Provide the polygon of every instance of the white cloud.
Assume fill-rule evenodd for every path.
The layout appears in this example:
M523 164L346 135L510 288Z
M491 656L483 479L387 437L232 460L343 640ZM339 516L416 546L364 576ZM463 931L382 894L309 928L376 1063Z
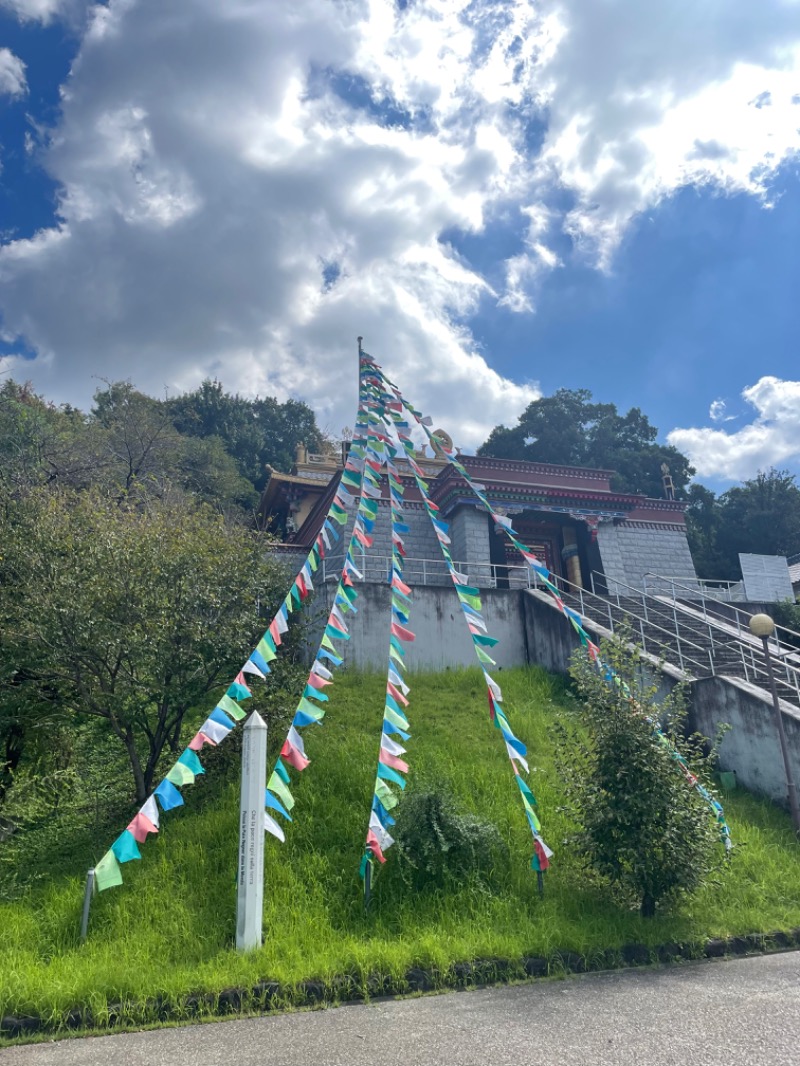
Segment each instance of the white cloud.
M12 13L22 22L36 21L46 24L56 18L67 18L73 16L80 10L88 6L88 0L0 0L0 10L6 10Z
M699 476L736 480L750 479L760 470L796 463L800 458L800 381L787 381L766 375L742 392L743 399L755 408L757 415L751 423L732 433L719 429L703 428L674 429L668 436L668 442L688 455Z
M7 334L23 335L39 356L18 369L55 398L85 404L97 376L130 377L152 392L194 386L205 374L217 374L229 388L304 396L335 429L350 418L355 391L354 340L357 334L415 398L466 445L478 443L497 422L510 423L537 393L534 385L508 382L486 365L467 327L485 295L520 313L534 309L541 280L564 261L562 229L606 267L631 218L688 182L762 195L775 168L798 146L797 78L800 5L789 0L710 0L702 5L656 6L636 0L480 0L417 0L402 10L391 0L296 0L292 5L251 0L174 0L167 6L112 0L92 8L63 97L61 119L40 156L61 189L58 227L0 248L0 302ZM479 270L460 260L440 238L451 229L476 233L523 214L518 248L504 255L505 285L498 297ZM23 18L45 19L86 8L79 0L0 0ZM547 120L544 148L531 150L530 128ZM335 86L347 83L365 108L346 101ZM339 277L326 285L323 264Z
M710 404L709 411L709 416L712 421L717 422L725 422L735 420L736 416L727 414L727 404L725 400L721 399L716 399Z
M26 67L22 60L6 47L1 47L0 52L0 96L5 95L15 97L24 95L27 91L27 84L25 74Z
M218 375L229 388L303 396L335 430L353 417L356 334L417 401L452 429L459 443L475 446L497 422L515 417L538 393L533 385L509 382L488 367L462 323L489 286L438 241L445 227L479 229L486 213L520 181L521 160L502 106L509 92L492 84L491 100L469 84L481 27L464 24L452 3L420 4L399 21L391 3L374 1L361 7L310 0L287 6L240 0L192 0L153 9L124 0L95 10L62 97L63 117L44 158L62 188L59 227L7 245L0 253L0 281L6 330L24 335L40 356L34 363L6 362L53 397L85 404L99 376L129 377L152 393L194 386L205 374ZM377 114L355 109L331 91L324 72L333 69L371 79ZM400 97L394 106L426 114L424 122L389 125L380 120L380 104L403 74L414 105ZM341 274L331 287L323 284L321 264L336 264ZM376 75L383 59L394 80Z
M610 266L614 251L633 217L685 185L711 185L727 193L743 191L763 196L777 167L800 149L800 110L794 102L800 73L800 7L795 0L763 0L758 5L741 0L713 0L700 4L653 4L630 0L601 5L594 0L544 0L543 11L563 24L565 35L537 77L549 115L549 126L539 168L541 176L574 192L576 204L566 215L565 228L604 269Z

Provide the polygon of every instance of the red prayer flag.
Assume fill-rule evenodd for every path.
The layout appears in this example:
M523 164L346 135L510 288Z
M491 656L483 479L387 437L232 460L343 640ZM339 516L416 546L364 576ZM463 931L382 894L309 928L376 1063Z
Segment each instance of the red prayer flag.
M369 849L378 860L382 863L386 861L377 838L373 830L369 829L367 833L366 844Z
M392 768L402 773L408 773L409 769L408 764L396 756L381 748L379 756L379 761L383 764Z
M401 691L394 686L391 682L387 682L387 690L394 699L406 706L408 706L408 701Z
M143 843L149 833L158 833L158 828L140 811L126 828L138 843Z
M281 750L281 757L285 759L289 764L299 771L304 770L309 764L309 760L302 755L287 739L284 744Z

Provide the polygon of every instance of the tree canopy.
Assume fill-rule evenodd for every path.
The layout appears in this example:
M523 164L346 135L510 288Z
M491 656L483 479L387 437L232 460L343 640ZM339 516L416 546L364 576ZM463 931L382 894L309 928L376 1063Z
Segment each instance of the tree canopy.
M632 408L625 414L620 414L614 403L593 403L591 391L584 389L559 389L552 395L533 401L519 417L517 426L496 426L478 452L482 456L615 470L612 486L619 491L659 498L663 495L661 465L665 463L669 466L677 496L682 497L694 472L687 457L676 449L656 442L658 431L639 408Z
M108 382L95 393L93 407L87 414L68 406L56 406L34 392L30 386L7 380L0 387L0 481L19 490L40 485L81 490L96 485L121 497L144 491L150 496L163 491L181 489L223 510L235 508L251 511L268 477L267 464L287 472L291 467L300 441L319 449L323 440L312 411L304 402L291 399L282 403L271 397L248 399L226 392L220 382L204 381L197 390L163 401L139 392L131 382Z
M4 592L0 610L0 737L7 751L0 772L12 773L24 741L45 712L65 720L100 719L127 754L138 800L147 798L163 748L178 749L184 714L230 678L264 630L258 607L281 600L287 576L282 566L264 552L263 536L229 522L200 502L183 497L121 503L96 488L84 492L36 490L5 514L0 579Z
M687 515L690 544L698 573L703 577L734 580L741 576L738 558L739 553L773 554L789 556L800 552L800 492L793 474L772 468L718 496L702 485L691 485L688 496L690 504Z

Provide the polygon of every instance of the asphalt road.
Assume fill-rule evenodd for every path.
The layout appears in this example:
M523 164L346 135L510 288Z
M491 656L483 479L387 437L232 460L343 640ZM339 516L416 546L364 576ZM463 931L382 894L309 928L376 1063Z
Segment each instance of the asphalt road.
M800 1063L800 952L763 957L687 964L658 970L633 970L524 985L309 1012L15 1048L0 1051L2 1066L223 1066L489 1066L703 1066L793 1066Z

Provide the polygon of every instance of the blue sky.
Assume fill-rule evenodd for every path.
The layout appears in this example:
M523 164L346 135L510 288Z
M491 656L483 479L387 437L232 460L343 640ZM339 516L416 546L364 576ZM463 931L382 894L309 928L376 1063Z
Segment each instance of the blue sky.
M512 424L530 399L561 387L589 387L598 399L642 408L669 439L693 458L702 481L720 489L773 464L800 474L800 299L800 5L794 0L709 0L699 5L643 5L637 0L418 0L412 3L299 0L292 8L249 1L175 0L166 8L148 0L116 0L95 7L78 0L0 0L0 370L28 379L53 400L88 405L100 378L128 378L155 395L190 387L212 374L232 389L306 398L332 433L352 420L356 333L413 398L467 448L477 446L496 422Z

